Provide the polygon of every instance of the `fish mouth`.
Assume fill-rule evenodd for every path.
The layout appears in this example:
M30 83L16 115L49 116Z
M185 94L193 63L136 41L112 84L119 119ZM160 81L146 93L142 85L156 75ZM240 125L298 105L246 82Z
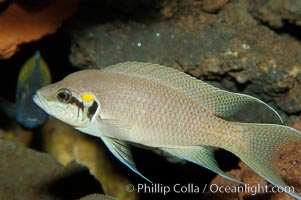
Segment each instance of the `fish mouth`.
M43 100L41 98L41 94L40 96L39 92L35 92L37 93L33 96L33 100L41 109L45 110L45 107L46 109L44 102L43 104Z

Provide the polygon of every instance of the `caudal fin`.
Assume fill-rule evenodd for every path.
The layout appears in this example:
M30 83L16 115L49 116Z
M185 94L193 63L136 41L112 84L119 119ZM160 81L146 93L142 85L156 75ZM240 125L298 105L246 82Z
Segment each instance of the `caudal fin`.
M246 124L242 123L237 125L243 128L241 145L234 153L243 161L256 172L271 183L298 199L301 199L301 196L288 189L287 185L281 177L277 169L277 164L281 150L286 146L296 141L301 141L301 133L298 131L292 128L280 125L264 124Z

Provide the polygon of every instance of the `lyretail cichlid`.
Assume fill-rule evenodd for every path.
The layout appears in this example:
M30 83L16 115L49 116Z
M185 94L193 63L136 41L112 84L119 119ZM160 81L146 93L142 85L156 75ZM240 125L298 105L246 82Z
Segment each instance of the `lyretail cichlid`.
M283 147L294 141L301 140L301 133L294 129L283 125L259 123L247 123L230 121L224 119L235 114L241 107L254 103L263 105L281 120L280 116L270 107L258 99L250 96L221 90L177 70L154 64L134 62L121 63L101 70L94 69L84 70L71 74L61 81L47 86L37 91L34 101L49 114L73 126L81 131L101 138L113 154L122 162L138 174L145 178L135 167L130 149L129 143L136 143L149 147L158 148L177 157L203 166L228 179L239 182L225 174L219 167L212 151L213 147L223 148L235 154L261 176L278 187L283 189L287 186L276 169L277 160L280 152ZM286 191L300 200L301 197L292 191Z

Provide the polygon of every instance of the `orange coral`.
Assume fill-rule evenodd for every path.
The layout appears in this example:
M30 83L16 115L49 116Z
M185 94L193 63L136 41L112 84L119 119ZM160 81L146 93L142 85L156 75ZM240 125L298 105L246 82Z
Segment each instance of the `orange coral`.
M0 14L0 58L5 59L9 58L18 50L18 46L23 43L26 43L37 40L48 34L54 33L61 25L64 20L72 15L76 9L78 5L78 0L48 0L43 4L39 3L37 4L29 3L32 1L16 1L9 5L6 10L2 11Z

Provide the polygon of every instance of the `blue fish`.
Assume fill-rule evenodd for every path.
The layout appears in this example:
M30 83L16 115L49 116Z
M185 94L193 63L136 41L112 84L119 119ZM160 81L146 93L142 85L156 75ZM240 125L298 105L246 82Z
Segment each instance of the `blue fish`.
M35 94L36 90L43 86L47 85L51 83L51 77L49 69L46 63L40 55L39 51L36 51L34 55L29 59L25 63L21 69L19 73L17 85L16 98L16 112L15 110L16 117L16 121L20 124L27 128L31 129L36 127L44 123L47 118L47 114L35 104L32 100L33 95Z

